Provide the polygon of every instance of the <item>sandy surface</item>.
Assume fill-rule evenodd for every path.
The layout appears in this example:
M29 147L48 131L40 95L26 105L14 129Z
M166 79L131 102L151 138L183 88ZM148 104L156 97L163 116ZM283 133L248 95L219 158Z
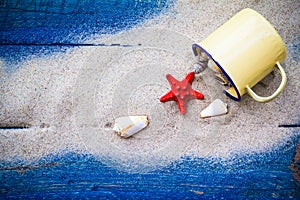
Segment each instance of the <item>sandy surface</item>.
M37 58L31 58L19 64L19 69L12 73L5 72L5 63L0 63L1 80L0 85L0 126L14 126L29 125L29 129L18 129L0 130L0 153L2 161L11 162L18 160L33 162L43 157L73 151L81 153L91 153L107 164L120 169L131 170L147 170L166 165L184 156L194 156L202 158L218 157L227 160L254 153L271 151L278 146L283 145L300 132L299 128L279 128L278 124L292 124L299 123L300 117L300 82L299 78L300 70L299 53L300 1L202 1L178 1L172 12L157 17L133 29L113 35L95 36L86 42L131 44L131 47L116 46L112 47L85 47L71 49L63 53L57 53ZM186 115L181 115L175 102L160 103L158 99L169 90L169 85L164 76L168 73L181 80L190 71L195 60L191 47L194 42L201 41L240 10L248 7L254 9L271 22L285 42L288 54L283 66L288 77L287 86L283 93L273 101L268 103L258 103L245 94L240 102L235 102L224 95L222 87L214 80L212 71L206 70L194 80L193 87L205 95L205 100L193 100L189 102ZM147 114L150 119L150 126L130 139L121 139L111 130L115 117L138 114ZM229 112L226 116L204 119L200 119L200 112L216 98L221 99L229 105ZM270 95L275 91L281 80L279 74L275 71L253 88L261 95Z

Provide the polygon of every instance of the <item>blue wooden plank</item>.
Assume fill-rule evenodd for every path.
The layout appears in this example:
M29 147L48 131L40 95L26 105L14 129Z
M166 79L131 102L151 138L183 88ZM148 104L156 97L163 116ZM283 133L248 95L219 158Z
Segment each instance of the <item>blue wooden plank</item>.
M74 44L82 43L90 36L94 34L102 34L115 33L121 30L128 29L141 22L152 17L166 9L170 6L170 1L165 0L159 1L133 1L129 0L99 1L60 0L50 1L46 0L28 1L22 1L12 0L0 2L0 56L5 61L17 61L31 55L39 56L56 51L63 51L67 48L57 45L51 47L42 45L55 43ZM40 46L34 46L35 43Z
M287 146L282 146L268 153L264 153L239 157L234 160L221 162L221 160L213 159L206 159L186 157L174 162L167 167L146 173L129 173L116 170L113 166L104 165L100 160L91 155L80 155L73 153L69 153L62 156L54 156L41 159L40 163L26 167L22 166L10 168L8 163L2 163L0 174L1 179L0 186L0 198L24 198L28 199L43 198L55 199L59 197L63 199L76 198L86 198L90 199L102 197L106 199L110 198L127 199L139 198L144 199L155 199L159 198L176 199L214 198L218 199L223 198L243 198L262 199L278 198L282 199L295 198L300 198L300 184L295 179L290 166L295 154L297 144L300 138L296 138Z
M50 199L68 199L72 198L85 199L109 199L113 198L122 199L196 199L200 198L211 199L238 199L242 198L263 199L277 198L282 199L295 199L300 198L300 186L296 178L299 174L299 160L295 159L296 148L299 138L295 138L284 146L279 147L271 152L249 155L225 161L216 158L206 159L186 157L172 163L164 168L145 173L128 173L119 171L113 166L104 165L102 160L90 155L82 155L71 152L62 152L58 155L50 155L30 165L26 165L24 161L17 160L13 163L0 162L0 199L39 199L43 198ZM78 44L91 35L96 34L112 33L129 28L171 6L169 1L134 1L126 0L104 1L43 0L29 1L7 0L0 2L0 55L3 60L16 62L30 55L38 56L56 51L65 51L69 46L56 45L52 46L48 44Z

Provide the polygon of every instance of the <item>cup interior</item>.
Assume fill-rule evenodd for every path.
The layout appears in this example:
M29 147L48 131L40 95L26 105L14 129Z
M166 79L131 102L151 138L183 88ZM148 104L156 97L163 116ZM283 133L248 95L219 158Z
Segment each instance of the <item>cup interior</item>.
M241 96L236 86L228 74L222 66L214 59L212 55L208 53L205 49L198 44L193 44L192 47L193 51L195 56L199 56L206 57L209 59L208 62L208 67L216 72L215 76L219 83L220 82L225 88L224 93L229 97L234 100L236 101L240 101L241 100Z

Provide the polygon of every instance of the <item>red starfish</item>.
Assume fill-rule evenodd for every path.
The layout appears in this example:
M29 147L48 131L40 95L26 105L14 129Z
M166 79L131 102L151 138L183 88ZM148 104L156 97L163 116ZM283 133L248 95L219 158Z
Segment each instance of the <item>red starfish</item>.
M182 81L179 81L169 74L165 75L171 87L171 90L166 94L160 98L160 102L165 102L170 101L172 100L177 102L181 114L185 114L186 112L186 106L187 102L191 99L204 99L204 95L192 89L191 86L194 79L195 74L194 72L190 72Z

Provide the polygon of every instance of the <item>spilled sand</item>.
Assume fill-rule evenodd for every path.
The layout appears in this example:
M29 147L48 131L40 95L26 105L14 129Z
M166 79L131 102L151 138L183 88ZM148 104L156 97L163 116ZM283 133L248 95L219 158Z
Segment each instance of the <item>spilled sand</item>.
M283 145L300 133L299 128L281 128L277 125L299 123L300 117L300 87L299 32L300 3L296 1L274 1L178 1L170 12L158 16L132 29L114 35L94 36L85 42L90 43L122 44L109 47L83 47L70 49L62 53L55 53L37 58L33 57L21 62L15 72L7 72L4 61L0 63L0 126L28 126L28 129L0 129L0 151L1 161L15 163L19 161L31 163L44 157L69 152L87 153L96 156L100 161L118 169L135 172L152 170L166 165L185 156L192 156L202 158L220 158L226 161L249 154L272 151L278 146ZM205 95L205 100L191 100L188 104L186 115L181 115L175 102L160 103L158 99L170 89L165 76L168 72L178 79L183 79L192 68L195 58L191 49L192 44L203 39L243 8L253 8L271 22L285 42L288 53L283 65L288 78L286 89L275 100L268 103L258 103L245 94L240 102L236 102L226 97L221 86L213 79L213 72L208 69L196 77L192 87ZM128 139L119 138L112 130L115 117L138 114L147 114L151 122L146 129ZM229 114L220 117L201 119L200 112L218 97L228 104ZM255 91L264 96L272 94L278 86L281 79L279 73L275 71L254 87Z

